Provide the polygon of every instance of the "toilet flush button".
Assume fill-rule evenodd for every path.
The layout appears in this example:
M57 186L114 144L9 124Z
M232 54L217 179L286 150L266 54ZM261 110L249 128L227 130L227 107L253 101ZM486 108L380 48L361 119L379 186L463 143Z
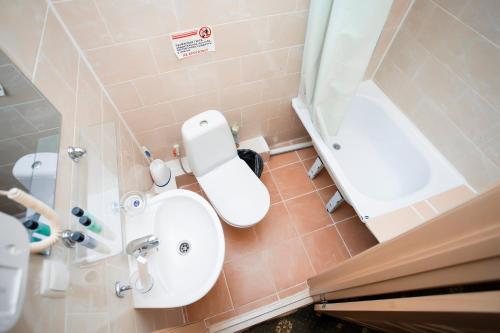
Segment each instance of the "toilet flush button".
M206 126L207 124L208 126L208 121L204 120L203 120L201 121L200 121L199 125L202 127Z

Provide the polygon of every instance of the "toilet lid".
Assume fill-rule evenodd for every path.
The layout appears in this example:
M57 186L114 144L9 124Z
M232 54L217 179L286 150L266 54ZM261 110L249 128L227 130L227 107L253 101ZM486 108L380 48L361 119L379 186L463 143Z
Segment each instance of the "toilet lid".
M257 223L263 219L269 209L270 203L270 198L268 190L256 175L252 171L245 162L238 157L236 157L202 176L197 178L200 185L212 204L219 214L227 223L237 227L249 227Z

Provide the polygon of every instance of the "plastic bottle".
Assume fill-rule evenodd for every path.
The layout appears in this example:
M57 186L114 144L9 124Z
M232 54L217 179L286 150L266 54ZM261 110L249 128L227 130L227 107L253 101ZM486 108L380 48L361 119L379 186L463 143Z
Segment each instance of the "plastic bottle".
M70 237L74 242L78 243L83 246L96 251L103 253L107 253L109 252L109 248L103 244L100 244L98 241L91 237L83 233L79 232L73 232Z
M79 218L79 223L81 224L91 231L97 233L101 233L102 231L102 227L100 224L96 223L94 219L92 219L87 216L83 216Z
M79 207L74 207L72 210L72 214L77 217L79 217L79 222L91 231L97 233L101 233L102 229L102 226L98 223L96 218L92 215L85 211Z
M46 236L50 236L51 232L50 227L47 225L43 223L33 220L28 220L24 222L23 221L23 225L29 230L33 233L37 233Z

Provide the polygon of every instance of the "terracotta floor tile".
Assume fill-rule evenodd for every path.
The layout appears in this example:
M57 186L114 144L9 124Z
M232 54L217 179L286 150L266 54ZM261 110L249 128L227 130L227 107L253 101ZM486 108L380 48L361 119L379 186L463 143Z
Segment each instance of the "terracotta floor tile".
M195 192L200 192L201 190L201 188L198 182L191 184L182 186L181 189L187 190Z
M342 240L335 227L331 226L314 232L307 235L302 238L305 247L313 266L318 274L349 258L349 254Z
M271 170L279 167L293 163L299 161L299 158L296 152L292 151L292 152L285 153L277 155L271 156L270 161L269 159L268 165Z
M306 193L310 192L314 190L311 180L307 177L306 171L302 163L296 163L277 169L271 170L271 173L282 196L284 200Z
M357 217L338 223L335 225L345 242L352 256L353 256L379 243L377 241L362 221Z
M195 176L191 174L183 174L175 177L176 183L178 188L180 188L183 186L195 183L197 183L197 180Z
M285 202L290 214L291 220L297 231L301 235L318 229L333 224L329 215L317 192L314 192L297 198L295 198Z
M315 186L319 189L334 185L334 183L327 171L326 169L322 169L319 174L312 180ZM303 161L304 164L307 171L312 166L315 160L316 159L310 159Z
M189 322L195 322L203 319L232 309L231 301L226 283L222 272L214 286L208 294L198 301L185 307Z
M355 211L347 202L343 202L332 214L332 217L335 223L357 216ZM330 186L320 190L318 192L324 204L326 204L334 194L337 190L336 186Z
M284 203L278 203L270 207L269 211L264 219L256 225L254 227L260 245L260 249L265 249L282 241L296 237L297 234L291 222L290 217Z
M230 226L226 223L221 221L223 228L226 248L225 253L225 262L230 261L236 259L254 252L258 251L260 248L255 232L253 228L238 228Z
M282 299L296 294L308 288L308 286L307 282L304 282L300 284L284 290L279 292L279 298Z
M319 194L324 204L326 205L326 204L335 193L337 191L337 187L334 185L327 187L320 190L318 190L318 194Z
M224 265L224 270L227 282L233 303L235 307L244 305L275 293L276 292L272 276L261 253L259 252L232 261Z
M276 203L282 201L281 197L279 193L276 185L270 173L264 173L260 178L268 190L269 191L270 199L271 204Z
M272 295L268 296L253 302L249 303L237 308L236 310L232 310L219 315L217 315L205 321L209 325L211 325L245 313L261 307L270 304L279 300L278 296L275 294Z
M299 238L295 238L284 242L272 248L265 252L267 263L272 272L275 284L278 290L281 290L289 288L305 281L310 277L314 275L314 271Z
M308 148L297 150L297 154L298 154L300 159L303 160L305 160L317 157L317 153L313 146Z

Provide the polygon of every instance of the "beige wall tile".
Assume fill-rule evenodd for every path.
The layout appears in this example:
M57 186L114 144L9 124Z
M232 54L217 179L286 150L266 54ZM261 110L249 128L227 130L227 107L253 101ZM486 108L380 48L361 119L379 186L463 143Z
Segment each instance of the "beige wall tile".
M454 15L458 16L462 13L466 6L471 0L438 0L434 0L436 3ZM473 1L478 1L476 0L472 0Z
M109 297L109 302L108 306L109 310L108 317L110 327L110 331L115 332L132 333L136 332L136 328L135 311L133 307L131 294L127 293L124 298L113 297ZM118 263L118 265L106 264L105 269L106 283L105 283L108 295L113 295L115 282L124 279L124 277L129 276L129 270L125 255L119 256L125 259Z
M243 81L253 81L267 79L285 74L287 63L288 53L288 49L281 49L277 50L243 57L241 61L242 77Z
M56 108L63 116L63 122L65 117L74 117L76 102L76 91L72 88L62 79L61 74L58 70L45 56L41 56L38 65L37 75L34 82L37 87L44 95Z
M258 18L256 19L213 27L216 40L216 44L217 50L214 56L217 59L222 59L241 56L257 52L266 50L270 44L268 37L268 18ZM245 32L245 38L241 38L240 34L241 30Z
M364 78L369 80L374 74L393 38L396 31L395 29L384 29L381 33L375 48L372 55L371 59L366 70Z
M263 96L263 101L270 100L270 99L288 97L292 98L297 96L298 92L298 88L300 80L300 76L299 72L294 74L290 74L280 77L269 79L264 81Z
M414 37L410 31L404 26L399 31L393 42L392 46L386 56L387 60L392 62L403 72L409 77L412 78L431 55Z
M413 208L420 214L422 218L426 221L438 215L434 208L430 206L427 202L428 201L421 201L414 204L413 203Z
M452 14L465 24L471 27L490 40L498 46L500 43L500 26L498 20L498 14L500 11L500 2L493 0L435 0L436 3L444 9Z
M94 1L78 0L73 1L68 1L60 2L53 4L61 15L63 20L77 41L79 46L84 49L99 47L111 44L113 40L104 22L95 5Z
M424 98L418 107L419 111L411 115L412 119L417 126L436 147L456 168L476 190L482 190L486 188L497 179L500 179L500 171L488 157L474 146L470 139L463 135L445 114L435 104Z
M91 72L86 65L81 60L79 70L77 100L76 123L79 128L84 128L93 125L102 123L101 112L101 88Z
M210 90L224 88L239 84L242 80L240 63L242 63L238 57L237 59L232 59L200 66L192 67L188 70L190 81L193 87L193 92L196 94ZM185 78L179 77L176 79L181 81Z
M441 213L459 205L460 204L470 199L475 195L470 189L465 186L461 186L456 188L455 188L439 194L428 199L431 205L440 213Z
M500 128L497 128L495 132L491 134L491 136L488 140L481 144L480 148L484 151L487 156L496 164L497 168L500 168Z
M364 79L372 79L380 63L396 34L401 22L404 18L412 2L411 0L394 0L388 16L371 58L366 70Z
M98 313L107 312L107 298L106 293L104 263L100 263L87 268L72 267L70 270L70 280L71 288L68 292L67 296L68 304L67 311L70 313Z
M239 109L228 111L223 112L223 114L227 121L230 126L234 124L236 124L240 125L242 121L241 113L242 112Z
M396 29L407 12L408 8L411 4L412 0L394 0L392 5L384 27L387 30Z
M96 3L115 41L121 42L154 36L161 34L175 31L177 28L177 22L171 0L138 1L134 0L124 0L120 1L112 0L101 0Z
M183 30L206 24L216 25L217 24L225 23L243 18L243 14L240 10L239 1L225 0L173 0L179 22L179 28Z
M221 110L227 110L245 106L258 103L261 101L262 89L262 82L251 82L223 89L221 92Z
M425 27L433 13L436 8L432 1L428 0L415 0L405 20L404 25L415 37L418 36L422 29Z
M389 240L416 227L424 222L420 216L410 207L405 207L383 215L370 219L366 224L367 226L380 243Z
M467 4L459 16L460 20L474 29L491 41L496 44L497 48L500 44L500 23L498 18L500 11L500 2L493 0L469 0Z
M139 132L144 131L151 130L158 127L162 127L174 124L175 120L170 103L156 104L158 105L144 107L133 111L126 112L122 114L125 120L131 129L135 132Z
M254 17L268 15L278 14L295 10L296 5L294 1L286 0L277 0L273 1L261 0L244 0L240 2L240 11L243 16Z
M216 110L220 109L220 104L219 97L217 92L208 92L198 95L197 95L183 99L177 100L171 102L173 109L174 114L177 122L183 122L189 118L199 113L212 109Z
M311 0L296 0L296 9L299 10L305 10L309 9L310 1Z
M41 55L51 62L63 79L72 89L76 89L77 75L78 54L77 51L64 31L61 25L52 12L49 11L44 34L41 46Z
M158 158L162 158L172 159L171 152L173 144L182 144L181 133L181 124L175 124L173 125L159 128L149 131L141 132L136 134L137 139L144 145L153 151L154 155Z
M152 54L147 41L138 41L122 44L117 44L110 46L87 51L86 55L97 73L104 84L112 84L130 80L144 76L155 74L157 72Z
M68 317L68 324L67 322L68 331L78 333L85 333L89 332L104 333L110 332L109 321L106 313L100 313L98 314L69 314Z
M138 108L142 106L142 102L138 94L136 87L130 82L126 82L106 87L106 89L110 95L113 101L116 105L120 112L128 111L129 110Z
M500 127L500 112L498 95L493 91L498 91L500 82L500 52L491 41L487 40L459 18L466 11L480 11L479 7L487 5L481 1L438 1L416 0L377 73L374 80L384 91L463 175L476 190L483 190L500 178L500 170L496 161L498 154L498 146L493 138Z
M0 31L0 44L4 52L8 54L14 63L16 63L28 78L32 77L36 59L39 43L42 33L47 8L47 4L45 0L34 0L18 1L2 0L0 3L0 24L2 28Z
M137 89L140 98L145 105L150 105L171 100L179 99L193 95L193 88L187 70L181 69L182 70L173 71L155 76L147 77L133 81L133 83Z
M273 100L241 108L242 118L242 124L244 125L256 121L262 122L278 115L280 110L280 100Z
M422 28L418 40L435 56L442 62L453 69L456 74L477 90L496 107L500 108L500 98L496 93L500 88L500 65L497 60L500 58L500 50L494 45L463 23L447 13L437 6L433 12L428 21ZM477 8L482 1L478 1L473 7ZM488 64L487 68L483 64ZM496 33L500 36L500 32Z
M305 34L307 22L307 12L303 12L301 13L295 13L273 16L269 17L269 25L268 36L269 42L268 47L276 48L297 45L303 44L305 38Z
M302 62L303 46L295 46L297 47L292 47L288 49L289 51L287 64L286 71L288 73L293 73L300 72L302 64Z

